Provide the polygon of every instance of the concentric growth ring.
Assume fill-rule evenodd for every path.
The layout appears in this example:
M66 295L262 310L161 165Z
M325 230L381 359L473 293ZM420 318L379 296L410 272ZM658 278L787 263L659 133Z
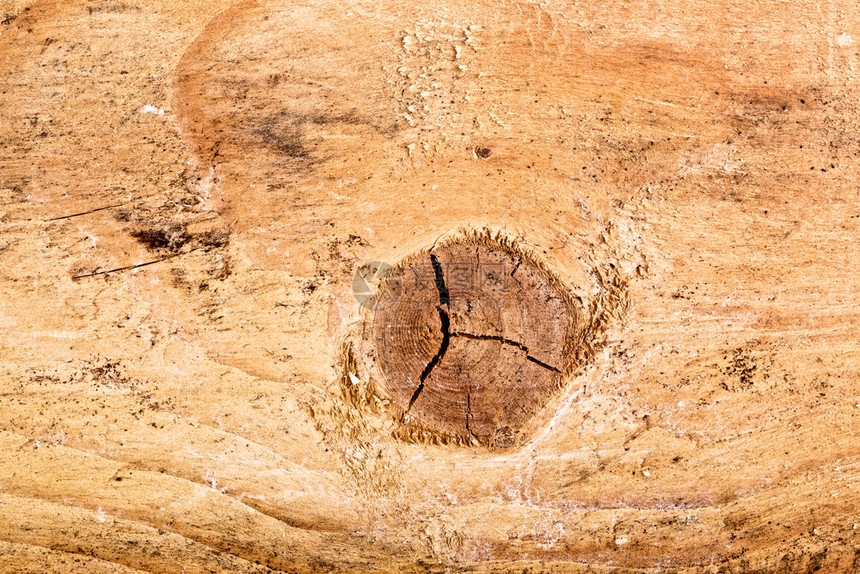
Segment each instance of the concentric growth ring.
M568 342L572 338L575 310L551 276L537 265L503 246L486 242L456 243L398 265L387 283L397 297L387 297L384 289L379 300L387 302L375 310L372 333L385 387L406 424L416 423L444 437L461 437L504 448L516 444L519 429L555 389L570 366Z

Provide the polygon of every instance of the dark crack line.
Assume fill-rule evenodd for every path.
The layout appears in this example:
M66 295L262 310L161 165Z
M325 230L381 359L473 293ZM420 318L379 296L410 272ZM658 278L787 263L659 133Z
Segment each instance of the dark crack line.
M425 367L419 377L419 383L410 400L407 410L408 411L419 397L425 386L425 382L433 370L443 358L446 352L450 342L450 320L447 311L439 304L437 308L442 324L442 339L439 350Z
M181 254L175 254L164 258L138 264L121 267L103 271L73 276L72 279L74 280L91 277L130 270L156 264L176 257Z
M518 284L519 288L517 294L523 291L523 286L521 282L514 276L517 271L522 263L521 257L517 262L510 274L510 277Z
M448 289L445 282L444 273L436 255L431 255L431 262L434 270L436 287L439 293L440 305L445 305L450 309L450 298Z
M523 351L526 355L526 359L542 367L557 373L561 372L559 369L536 358L529 354L529 349L523 344L513 340L511 340L501 336L491 335L478 335L461 332L450 333L450 337L460 337L475 340L493 340L501 342L504 344L516 347Z
M49 222L51 221L55 221L78 217L121 206L125 205L124 203L120 203L101 207L90 210L83 212L62 216L44 220Z
M425 382L433 370L444 357L450 343L450 317L448 311L450 308L450 296L445 282L444 273L436 255L431 255L431 262L434 270L435 278L435 282L439 295L440 304L436 308L439 314L441 323L442 339L439 349L435 355L425 367L419 377L419 383L410 400L406 412L408 413L424 389Z

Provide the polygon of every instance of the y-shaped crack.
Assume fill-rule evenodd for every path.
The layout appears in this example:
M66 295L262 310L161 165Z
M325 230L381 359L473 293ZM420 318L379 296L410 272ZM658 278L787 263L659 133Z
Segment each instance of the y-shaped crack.
M439 296L440 303L436 308L439 314L441 322L442 340L438 351L425 367L419 377L419 383L410 400L406 412L408 413L411 408L420 395L425 386L425 382L433 370L443 358L446 352L450 342L450 319L448 311L450 308L450 298L444 277L444 273L436 255L430 255L431 261L434 270L435 282Z
M557 373L561 372L559 369L540 360L529 354L529 349L523 344L518 342L501 336L493 335L479 335L462 332L452 332L449 337L460 337L475 340L492 340L501 342L504 344L516 347L523 351L526 355L526 359L542 367Z
M449 346L451 337L460 337L475 340L495 340L507 345L516 347L523 351L527 360L556 373L561 373L559 369L540 360L529 354L529 349L523 344L501 336L491 335L479 335L462 332L450 332L450 295L445 281L444 272L441 265L436 256L431 254L430 259L434 271L435 283L439 296L439 303L436 307L441 323L442 340L438 351L427 364L419 376L418 384L410 400L405 413L409 412L425 388L425 383L434 369L444 357ZM466 429L471 435L475 436L471 426L471 390L468 390L467 397ZM511 273L512 278L522 261L518 261L517 265Z

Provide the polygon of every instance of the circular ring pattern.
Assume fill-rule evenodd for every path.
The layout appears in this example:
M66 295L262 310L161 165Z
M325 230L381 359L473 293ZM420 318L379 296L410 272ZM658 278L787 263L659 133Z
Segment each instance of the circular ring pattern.
M537 264L500 245L480 243L455 243L421 255L392 269L379 298L387 303L374 311L372 337L387 391L406 424L416 424L443 437L456 437L505 449L518 443L518 431L559 385L570 366L568 342L572 339L575 310L557 282Z

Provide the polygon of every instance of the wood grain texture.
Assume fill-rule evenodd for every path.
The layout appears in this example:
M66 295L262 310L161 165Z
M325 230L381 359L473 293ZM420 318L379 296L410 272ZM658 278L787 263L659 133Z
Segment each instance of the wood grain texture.
M860 17L856 3L631 1L368 2L0 0L0 572L426 572L787 573L860 571L860 313L858 143ZM371 261L396 265L443 243L482 234L498 237L552 272L579 307L585 337L567 355L579 365L522 424L524 440L504 449L441 441L401 424L397 406L366 361L373 312L353 295L354 275Z

